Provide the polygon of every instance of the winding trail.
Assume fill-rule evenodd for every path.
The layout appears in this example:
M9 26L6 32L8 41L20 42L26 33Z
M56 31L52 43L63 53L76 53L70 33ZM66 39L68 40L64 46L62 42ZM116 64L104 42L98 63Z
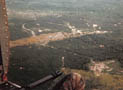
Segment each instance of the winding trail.
M25 22L22 26L22 30L23 28L25 32L30 32L34 38L36 35L34 31L25 27L26 23Z

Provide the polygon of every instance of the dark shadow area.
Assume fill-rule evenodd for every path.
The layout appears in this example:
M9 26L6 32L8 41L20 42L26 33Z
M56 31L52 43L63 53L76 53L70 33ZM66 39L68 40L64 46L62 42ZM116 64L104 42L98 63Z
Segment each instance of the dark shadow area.
M51 72L61 68L62 64L62 57L64 57L65 64L65 68L66 67L73 69L81 69L88 70L88 64L90 61L91 60L97 61L116 60L120 61L121 65L122 66L123 66L122 59L123 59L122 55L123 49L123 41L121 40L116 40L112 38L109 38L110 34L106 34L102 35L88 35L75 38L66 39L61 41L50 42L48 45L48 47L45 47L37 45L31 45L27 46L17 47L11 49L11 58L10 63L9 76L10 76L12 80L16 80L19 83L28 83L48 74L51 73ZM103 47L102 47L99 45L103 45ZM23 77L20 77L20 75L22 76L23 74Z
M123 40L121 39L115 39L115 37L113 38L111 37L115 34L117 37L118 33L117 35L114 33L111 34L107 34L97 35L98 34L92 35L88 35L75 38L72 38L60 41L52 42L49 43L49 46L52 46L58 49L59 50L63 50L64 52L65 62L65 66L68 67L76 69L85 69L85 64L89 63L91 61L89 60L100 61L112 60L116 60L120 61L121 65L122 68L123 66L122 59L123 59L122 55L123 57L122 51L123 53Z

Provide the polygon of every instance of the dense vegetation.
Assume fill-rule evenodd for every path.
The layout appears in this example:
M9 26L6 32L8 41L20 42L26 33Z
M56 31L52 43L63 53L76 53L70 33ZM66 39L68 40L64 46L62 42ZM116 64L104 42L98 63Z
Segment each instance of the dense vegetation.
M65 25L69 23L74 27L83 32L90 32L94 31L93 25L95 24L99 26L101 31L109 31L112 33L100 34L84 35L80 37L73 37L66 39L58 41L51 42L44 46L40 45L40 42L32 45L24 46L19 46L11 49L11 54L9 72L9 79L20 84L24 85L28 83L32 82L56 70L60 70L62 66L63 62L62 61L62 57L64 57L65 68L71 68L66 70L67 73L72 71L80 73L84 77L86 78L86 90L91 90L95 88L101 90L116 90L122 90L123 76L122 78L123 73L119 72L123 70L123 11L122 13L123 6L123 0L68 0L70 1L64 0L6 0L7 2L9 21L9 28L11 36L11 40L16 40L24 38L32 37L32 33L24 31L23 26L25 23L25 27L35 32L36 35L38 35L59 32L64 32L71 33L71 29ZM104 73L101 77L96 77L91 71L90 73L88 65L91 60L98 61L104 61L115 60L119 66L111 66L116 69L109 73ZM43 86L42 90L46 89L47 86ZM39 29L43 31L39 33ZM47 29L50 31L45 31Z

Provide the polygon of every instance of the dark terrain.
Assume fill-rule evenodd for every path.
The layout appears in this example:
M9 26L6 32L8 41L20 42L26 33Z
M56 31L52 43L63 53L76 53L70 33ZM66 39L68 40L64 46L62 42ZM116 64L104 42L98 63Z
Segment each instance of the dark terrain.
M71 37L63 40L55 41L50 42L45 46L40 45L40 43L31 45L23 46L18 46L11 49L11 54L9 72L9 79L20 84L24 85L28 83L32 82L54 71L62 69L62 56L64 59L65 67L72 69L89 71L89 66L88 66L92 59L95 61L106 61L115 60L119 66L115 67L115 69L108 74L114 75L118 75L123 76L123 73L119 71L123 71L123 11L122 13L123 5L123 1L121 0L84 0L72 0L68 1L64 0L57 1L59 0L20 0L6 0L8 9L9 23L9 28L11 36L11 41L31 37L33 36L33 33L30 33L30 31L25 32L22 26L26 23L25 27L34 32L37 36L43 34L62 32L70 33L72 32L70 28L66 26L66 23L70 23L74 27L82 32L92 32L96 29L92 26L97 25L96 30L103 31L111 32L113 33L97 34L85 35L78 37ZM45 84L42 88L42 90L45 88ZM37 31L40 29L42 32ZM91 89L86 89L89 90ZM98 89L101 90L103 89ZM120 90L122 89L117 89Z

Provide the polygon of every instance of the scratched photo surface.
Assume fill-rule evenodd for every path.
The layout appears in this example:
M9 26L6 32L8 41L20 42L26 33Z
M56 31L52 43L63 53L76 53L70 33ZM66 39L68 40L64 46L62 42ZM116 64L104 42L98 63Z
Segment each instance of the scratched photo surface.
M47 75L57 70L65 69L63 70L67 73L72 71L79 73L84 77L86 81L86 85L85 90L96 90L94 89L101 90L116 90L123 90L123 0L6 0L9 27L10 37L10 51L11 49L10 58L9 73L8 75L10 80L18 84L22 85L26 85ZM52 84L56 81L51 81L44 85L42 85L33 90L48 90Z

